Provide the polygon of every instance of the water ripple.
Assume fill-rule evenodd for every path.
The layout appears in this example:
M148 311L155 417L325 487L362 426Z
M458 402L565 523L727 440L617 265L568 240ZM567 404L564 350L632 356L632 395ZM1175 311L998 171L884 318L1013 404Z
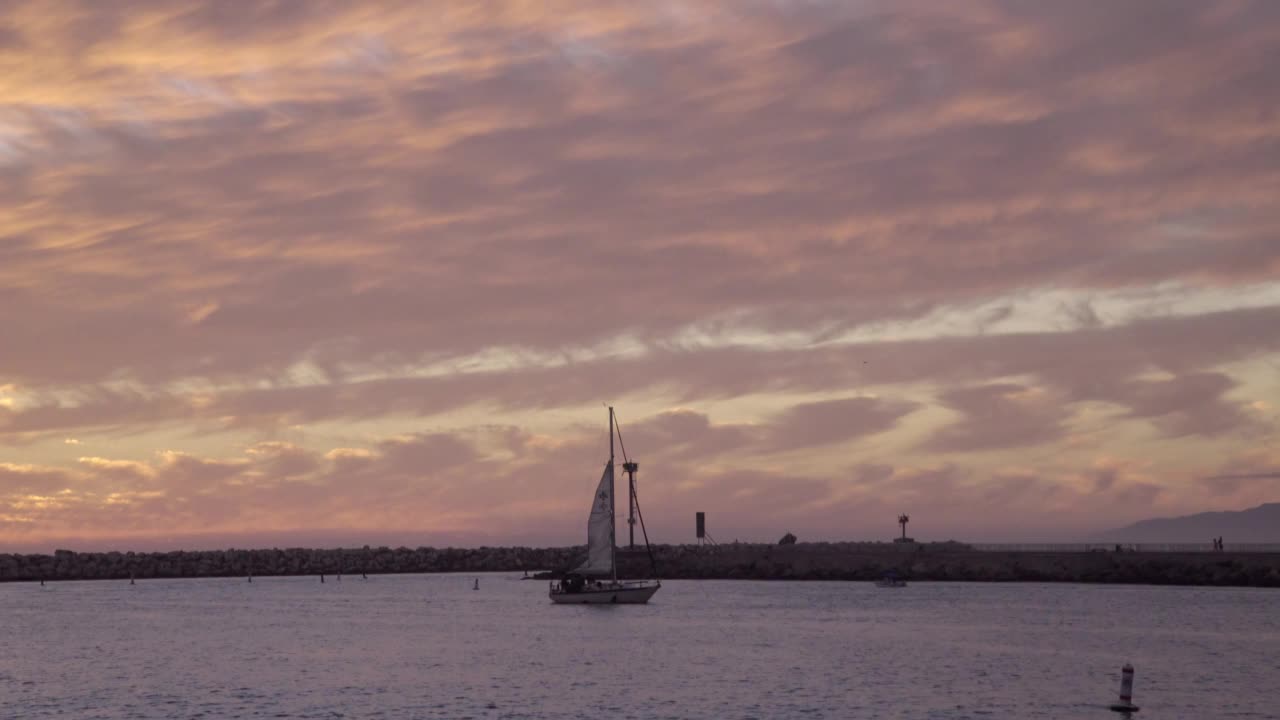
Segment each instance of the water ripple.
M887 718L957 720L964 718L1110 718L1120 664L1134 662L1142 718L1279 718L1280 591L1255 589L1009 584L914 583L906 589L886 590L859 583L670 581L648 606L603 608L551 606L541 583L511 582L492 574L475 593L469 576L380 576L367 582L319 584L311 578L220 579L58 583L53 593L28 584L0 585L0 628L9 651L0 654L0 717L181 718L506 718L517 720L548 718Z

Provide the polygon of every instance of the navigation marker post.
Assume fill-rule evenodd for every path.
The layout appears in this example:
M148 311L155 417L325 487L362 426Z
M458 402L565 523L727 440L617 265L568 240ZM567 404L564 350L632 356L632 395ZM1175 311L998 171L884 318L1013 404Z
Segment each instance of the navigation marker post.
M1132 692L1134 676L1134 669L1131 664L1127 663L1122 667L1122 678L1119 696L1119 701L1110 705L1109 709L1113 711L1124 713L1137 712L1140 708L1132 703Z

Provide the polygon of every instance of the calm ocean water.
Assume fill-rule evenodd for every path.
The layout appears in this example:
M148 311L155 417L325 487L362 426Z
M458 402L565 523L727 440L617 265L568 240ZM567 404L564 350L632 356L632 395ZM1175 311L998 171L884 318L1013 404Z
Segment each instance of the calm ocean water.
M1116 697L1121 664L1129 660L1137 668L1135 696L1142 720L1218 718L1280 718L1280 593L1275 590L1019 584L915 583L904 589L878 589L865 582L668 581L649 606L555 606L546 597L547 583L496 574L327 578L282 578L120 581L0 585L0 716L16 718L838 718L1115 718L1103 705Z

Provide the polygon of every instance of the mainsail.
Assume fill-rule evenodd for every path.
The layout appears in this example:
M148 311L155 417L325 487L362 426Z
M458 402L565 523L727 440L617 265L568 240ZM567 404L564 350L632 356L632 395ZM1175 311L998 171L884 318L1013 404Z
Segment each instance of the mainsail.
M612 493L614 484L613 463L611 460L606 466L596 492L588 522L588 551L586 561L574 570L585 575L609 575L613 574L614 526L613 519L614 505Z

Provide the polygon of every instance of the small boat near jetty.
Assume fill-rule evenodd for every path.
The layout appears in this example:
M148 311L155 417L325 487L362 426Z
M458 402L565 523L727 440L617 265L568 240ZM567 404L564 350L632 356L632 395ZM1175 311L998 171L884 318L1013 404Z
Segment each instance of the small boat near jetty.
M594 495L588 522L587 559L558 581L551 583L549 593L551 600L557 604L644 604L661 588L661 582L656 577L656 567L644 528L642 515L639 519L655 577L641 580L619 580L617 573L616 527L614 507L615 487L614 469L615 465L614 443L616 435L620 439L616 426L614 410L609 407L610 440L610 456ZM635 497L634 473L639 464L627 460L623 445L624 469L628 472L633 501ZM634 508L639 517L638 500Z
M894 588L907 587L906 580L899 578L894 572L888 572L881 579L874 581L877 587Z

